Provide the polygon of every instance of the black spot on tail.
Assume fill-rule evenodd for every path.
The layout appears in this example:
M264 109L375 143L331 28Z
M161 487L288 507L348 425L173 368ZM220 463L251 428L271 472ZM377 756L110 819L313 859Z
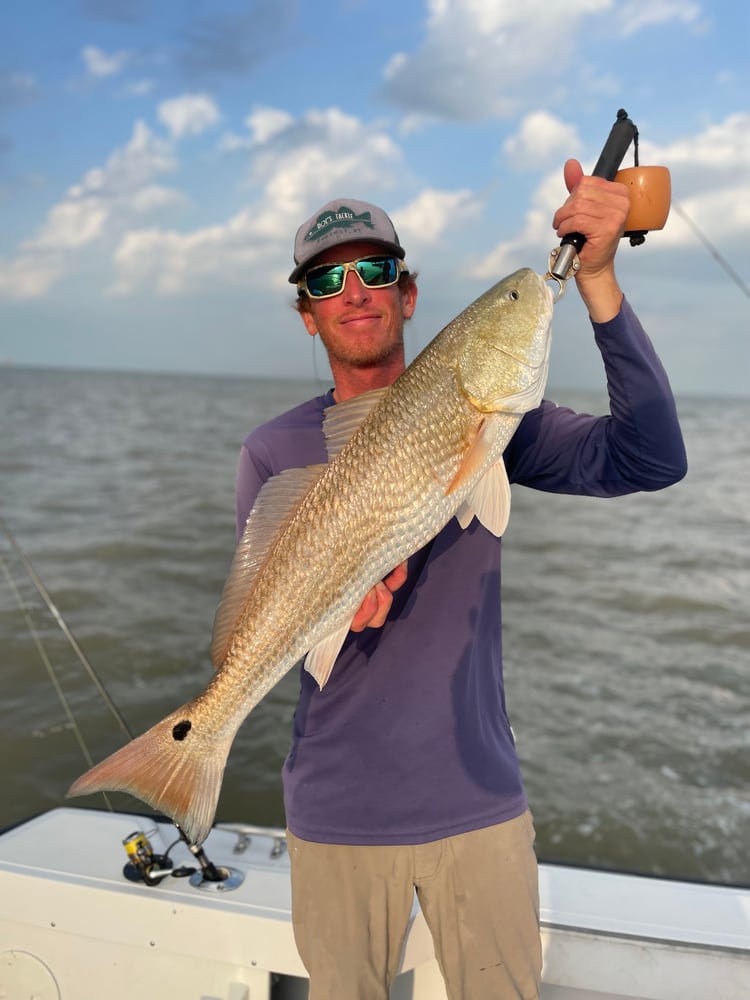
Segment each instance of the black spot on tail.
M190 720L182 720L173 727L172 734L174 740L181 741L185 739L188 733L192 729L192 724Z

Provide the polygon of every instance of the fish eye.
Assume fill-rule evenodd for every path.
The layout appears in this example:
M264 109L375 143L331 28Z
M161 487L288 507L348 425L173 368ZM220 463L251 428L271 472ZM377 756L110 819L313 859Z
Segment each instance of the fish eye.
M508 298L513 301L516 301L521 297L517 289L511 289L508 294Z

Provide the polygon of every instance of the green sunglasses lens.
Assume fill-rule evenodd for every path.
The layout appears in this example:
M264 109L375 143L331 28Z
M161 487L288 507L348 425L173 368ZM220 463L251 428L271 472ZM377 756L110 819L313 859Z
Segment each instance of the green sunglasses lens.
M310 295L314 297L327 296L339 292L343 286L344 268L341 264L340 265L325 266L311 270L306 276L306 286Z
M365 285L373 287L387 285L395 282L398 274L397 261L392 257L364 259L356 262L356 268L358 273Z

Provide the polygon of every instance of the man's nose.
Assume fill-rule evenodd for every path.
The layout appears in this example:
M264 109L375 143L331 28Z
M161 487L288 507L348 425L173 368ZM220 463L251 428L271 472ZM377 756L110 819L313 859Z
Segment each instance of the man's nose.
M360 304L367 301L370 296L370 291L363 283L355 272L351 271L346 275L344 291L345 300L356 304Z

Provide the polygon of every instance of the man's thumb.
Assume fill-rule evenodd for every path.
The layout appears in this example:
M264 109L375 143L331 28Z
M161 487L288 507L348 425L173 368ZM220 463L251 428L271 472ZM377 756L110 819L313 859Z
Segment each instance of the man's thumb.
M572 159L568 159L564 166L564 178L567 190L570 194L575 189L583 175L583 169L579 161Z

